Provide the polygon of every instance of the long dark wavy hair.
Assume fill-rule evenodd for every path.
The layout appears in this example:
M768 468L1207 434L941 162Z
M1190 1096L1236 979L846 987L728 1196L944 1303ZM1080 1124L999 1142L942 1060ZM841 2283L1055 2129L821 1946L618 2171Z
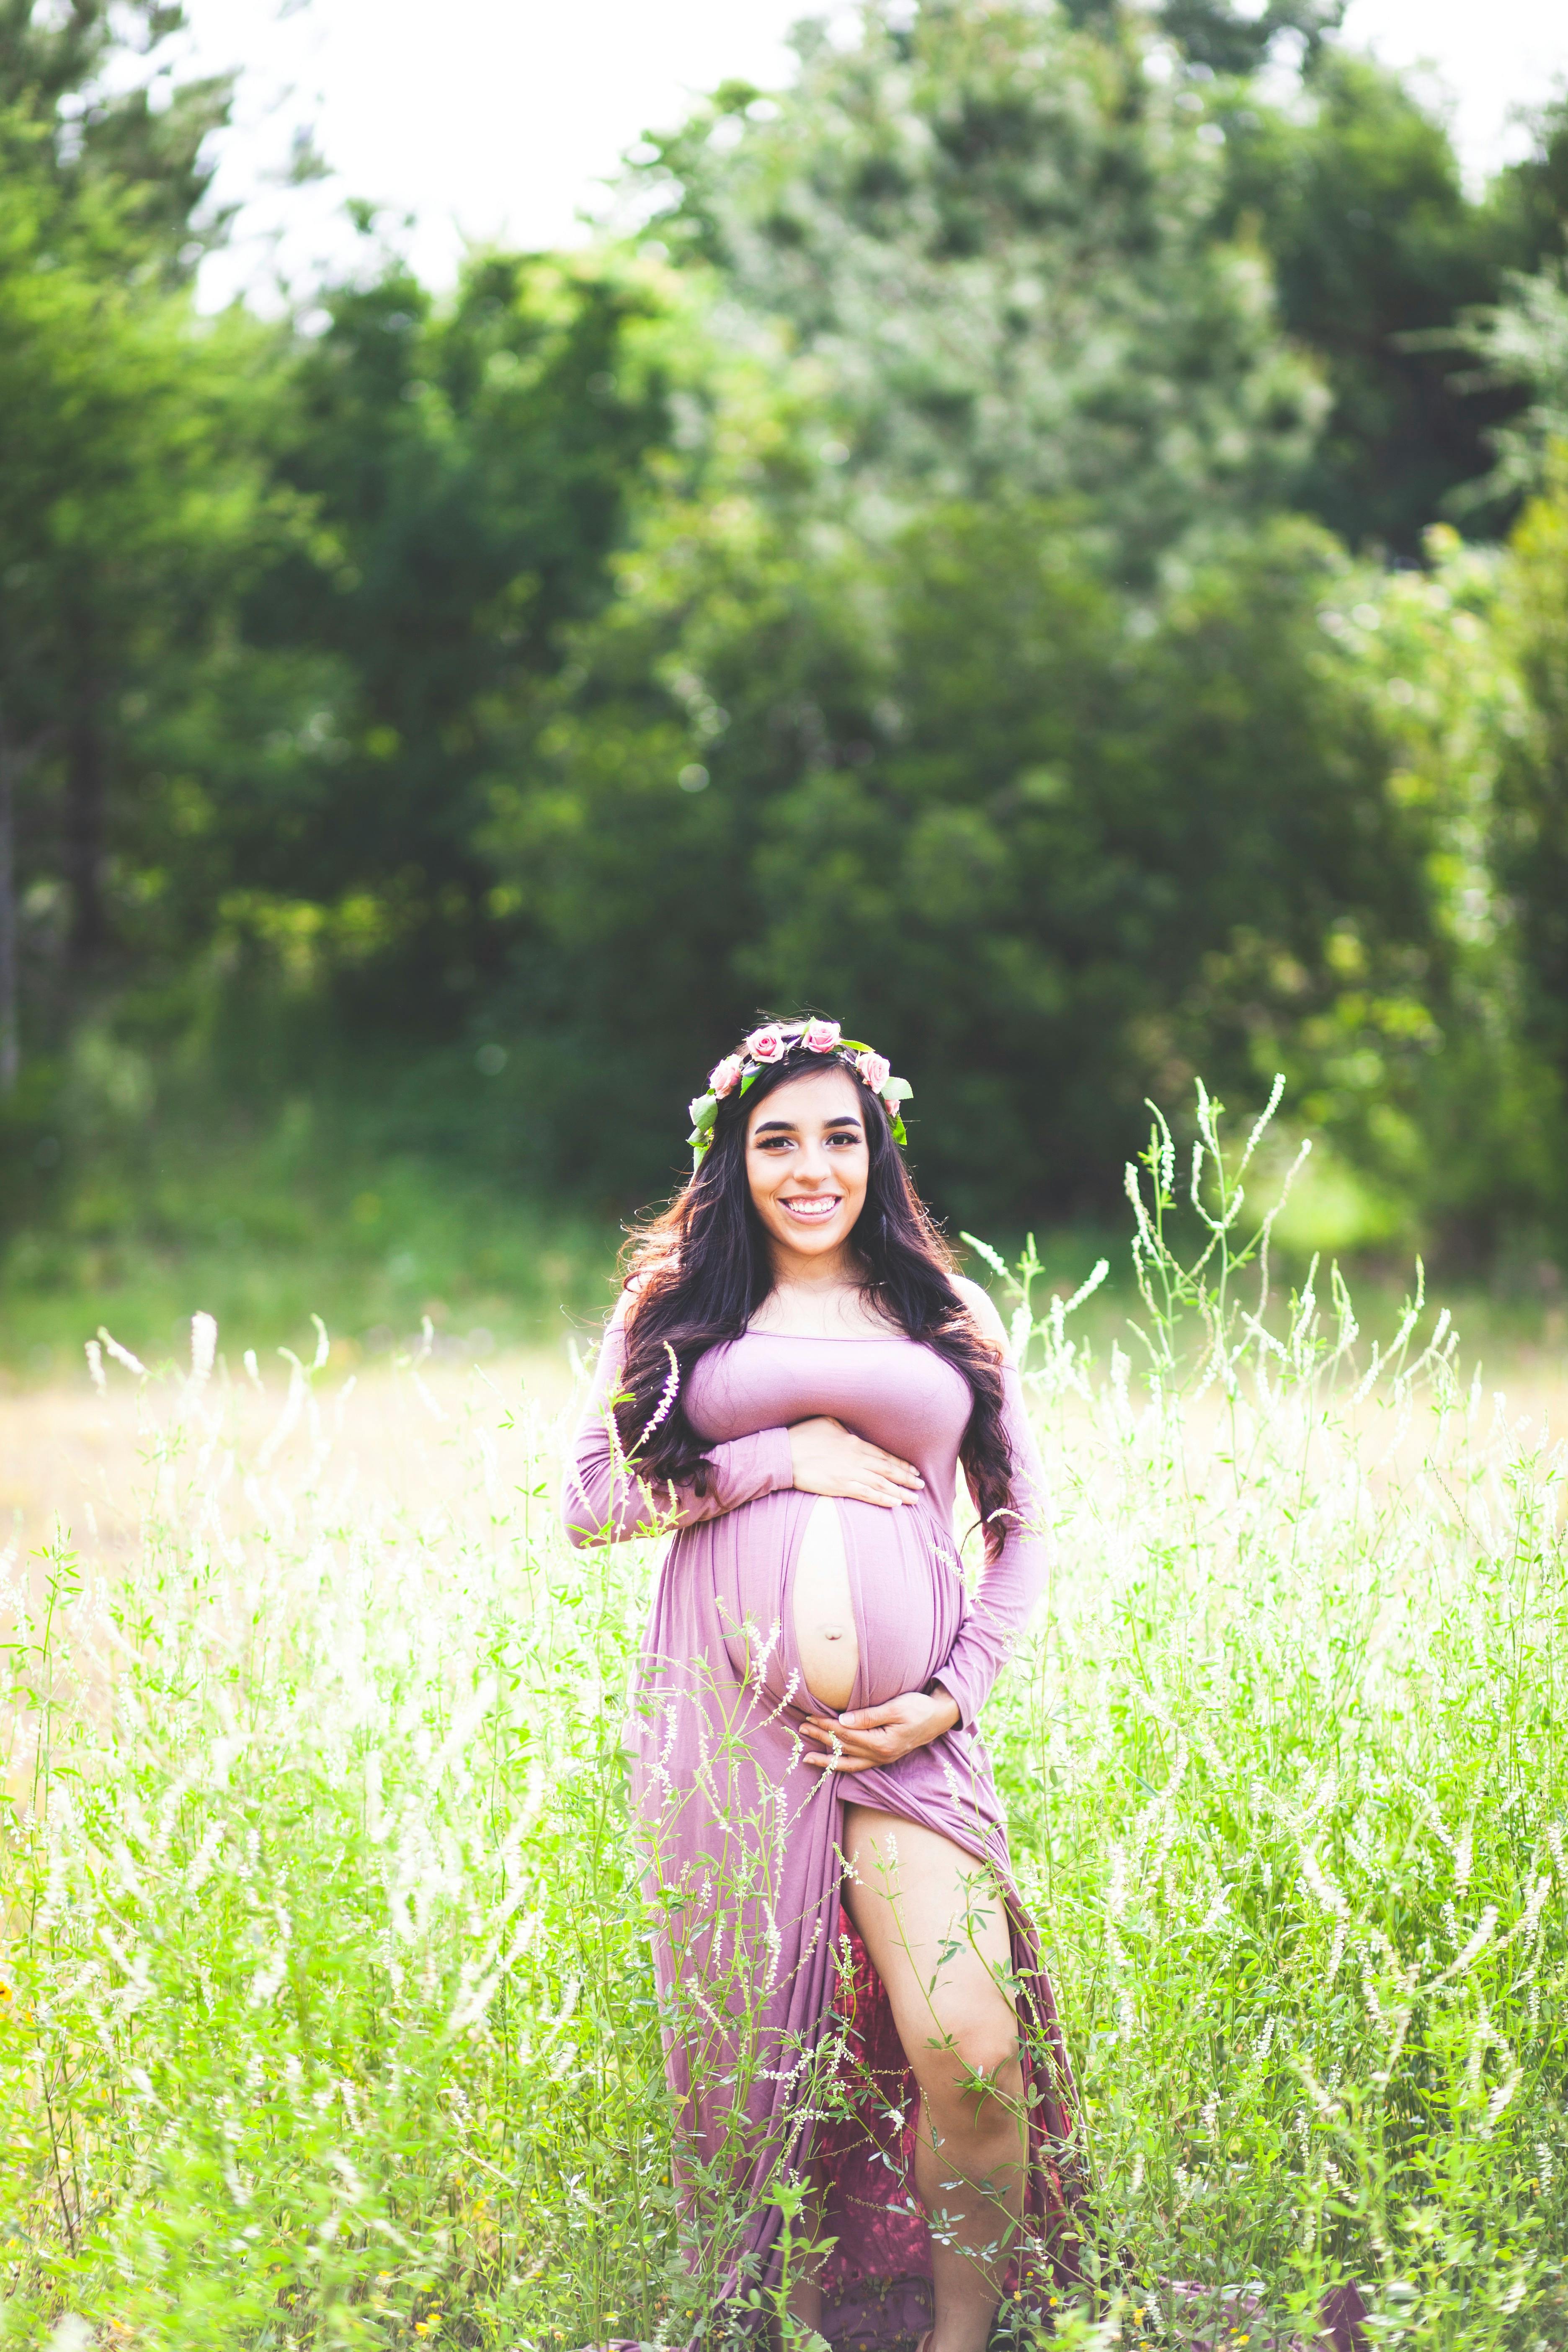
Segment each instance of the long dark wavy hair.
M692 1369L708 1349L739 1338L773 1286L766 1236L752 1202L745 1166L745 1138L751 1114L784 1085L836 1065L796 1042L756 1077L742 1099L737 1088L719 1102L711 1146L669 1207L631 1233L622 1271L629 1296L616 1421L622 1444L644 1480L686 1484L706 1494L703 1446L686 1418L684 1397ZM952 1283L955 1259L909 1179L881 1100L862 1086L859 1099L868 1143L868 1194L851 1236L867 1302L890 1323L950 1362L968 1384L973 1404L959 1454L984 1527L987 1557L994 1558L1005 1538L1012 1505L1012 1457L1003 1426L1004 1393L1001 1350L980 1333ZM658 1416L671 1378L670 1350L679 1371L673 1402Z

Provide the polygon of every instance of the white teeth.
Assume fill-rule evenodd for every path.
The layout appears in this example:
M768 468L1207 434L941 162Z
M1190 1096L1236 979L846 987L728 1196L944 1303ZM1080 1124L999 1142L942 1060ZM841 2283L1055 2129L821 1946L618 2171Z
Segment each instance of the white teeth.
M837 1199L816 1200L791 1200L781 1203L788 1213L796 1217L820 1221L831 1215L839 1204Z

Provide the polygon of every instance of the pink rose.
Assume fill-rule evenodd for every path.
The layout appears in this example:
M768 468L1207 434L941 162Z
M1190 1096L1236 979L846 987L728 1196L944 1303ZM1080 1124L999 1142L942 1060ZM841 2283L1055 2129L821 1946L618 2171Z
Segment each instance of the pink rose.
M759 1065L770 1065L782 1057L786 1049L784 1036L778 1026L769 1026L752 1033L744 1042L745 1055Z
M819 1018L815 1018L805 1023L800 1041L806 1049L819 1055L830 1052L837 1045L841 1032L838 1022Z
M723 1098L735 1088L742 1073L742 1061L740 1055L732 1055L721 1060L709 1075L709 1087L717 1097Z
M900 1108L901 1098L896 1092L889 1091L882 1096L883 1106L890 1117L897 1118L901 1114Z
M862 1080L874 1094L880 1095L891 1073L889 1059L868 1049L856 1056L856 1068Z

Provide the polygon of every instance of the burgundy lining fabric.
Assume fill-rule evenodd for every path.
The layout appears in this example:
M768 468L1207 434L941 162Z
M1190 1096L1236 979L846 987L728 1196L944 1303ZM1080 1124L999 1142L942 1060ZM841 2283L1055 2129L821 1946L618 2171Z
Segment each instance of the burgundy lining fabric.
M816 2148L828 2180L823 2234L837 2242L824 2269L824 2335L843 2352L884 2352L919 2336L931 2324L931 2239L915 2191L913 2168L919 2115L919 2089L898 2037L885 1988L846 1910L840 1910L838 1937L843 1958L833 2011L846 2044L845 2106L817 2127ZM1013 1940L1031 2149L1026 2236L1005 2276L1005 2294L1032 2305L1077 2276L1070 2217L1075 2186L1064 2179L1061 2158L1069 2126L1059 2098L1067 2063L1051 1996L1026 1920L1016 1916Z

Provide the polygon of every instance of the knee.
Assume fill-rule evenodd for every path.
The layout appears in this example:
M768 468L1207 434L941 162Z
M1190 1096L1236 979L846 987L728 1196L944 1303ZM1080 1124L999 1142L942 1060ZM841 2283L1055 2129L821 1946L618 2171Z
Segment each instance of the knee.
M942 2048L930 2052L931 2065L922 2072L922 2087L929 2100L972 2126L992 2117L995 2100L1016 2098L1022 2087L1018 2039L1010 2019L965 2020L953 2026Z

